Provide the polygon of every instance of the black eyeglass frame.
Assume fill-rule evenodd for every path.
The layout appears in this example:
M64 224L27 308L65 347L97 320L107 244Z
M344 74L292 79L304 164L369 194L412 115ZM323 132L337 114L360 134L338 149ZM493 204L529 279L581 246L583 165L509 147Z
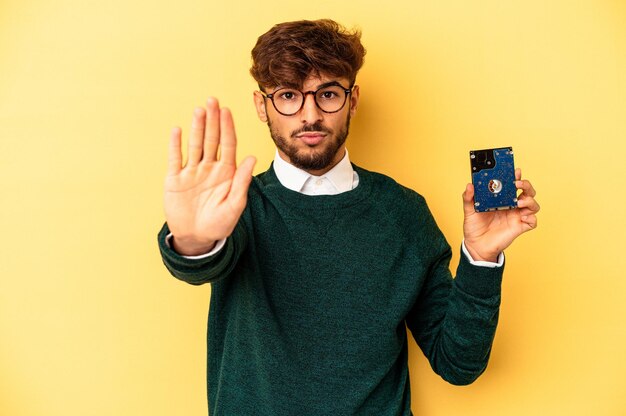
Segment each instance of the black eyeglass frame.
M347 88L343 87L340 83L334 81L322 85L315 90L311 90L305 92L294 88L282 87L271 93L266 93L262 91L259 91L264 98L269 98L276 111L280 114L286 116L292 116L301 111L305 104L307 95L313 95L313 98L316 105L321 111L328 114L332 114L341 111L345 107L348 97L352 92L354 88L354 84ZM274 101L274 94L284 89L291 89L300 92L302 95L302 103L298 110L292 113L287 114L278 110ZM325 88L331 87L332 86L338 86L342 88L345 93L344 101L338 109L334 111L327 111L322 108L317 101L317 92Z

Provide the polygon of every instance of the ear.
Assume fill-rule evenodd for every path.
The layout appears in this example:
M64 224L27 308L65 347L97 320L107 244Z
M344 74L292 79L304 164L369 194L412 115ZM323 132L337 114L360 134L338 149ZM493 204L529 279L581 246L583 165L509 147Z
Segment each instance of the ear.
M358 106L359 96L360 91L358 85L354 85L353 89L350 95L350 115L352 118L355 114Z
M268 118L267 117L266 107L265 102L265 98L259 91L255 91L253 94L253 98L257 113L257 114L259 118L262 122L267 123Z

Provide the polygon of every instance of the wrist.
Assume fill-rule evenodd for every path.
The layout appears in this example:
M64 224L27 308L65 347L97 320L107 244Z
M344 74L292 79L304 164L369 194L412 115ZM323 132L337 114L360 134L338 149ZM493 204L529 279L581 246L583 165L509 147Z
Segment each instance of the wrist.
M500 253L491 253L487 251L482 250L478 250L470 243L469 243L465 239L464 244L467 251L473 261L481 261L494 263L498 263L498 258Z
M173 235L170 242L173 250L177 253L184 256L196 256L208 253L215 247L216 241L209 241L201 242L189 240L182 238L178 238Z

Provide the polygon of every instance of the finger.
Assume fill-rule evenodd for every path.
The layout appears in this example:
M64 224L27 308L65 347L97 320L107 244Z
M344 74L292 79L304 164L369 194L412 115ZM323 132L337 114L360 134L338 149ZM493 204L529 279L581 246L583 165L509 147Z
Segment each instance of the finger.
M181 139L181 130L178 126L171 131L169 146L168 151L168 164L167 175L175 175L179 173L182 168Z
M230 110L226 108L222 108L220 111L220 135L221 157L222 162L236 167L236 138L233 119Z
M521 179L521 168L516 168L515 171L515 177L516 181L522 180Z
M207 109L206 122L204 136L204 148L203 161L213 162L217 160L217 152L220 140L220 128L219 105L217 99L211 97L207 101Z
M518 198L517 206L521 209L526 209L533 213L535 213L539 212L540 208L540 206L534 198L528 197L524 197L522 198Z
M474 188L472 184L467 184L465 190L462 195L463 203L463 207L465 216L467 216L475 213L474 198Z
M531 183L527 180L519 180L515 182L515 184L517 189L521 189L524 193L521 195L526 195L532 197L533 199L536 195L536 192L534 188Z
M230 192L228 196L228 200L235 209L240 210L244 209L247 198L247 192L252 179L252 175L253 169L256 163L256 159L252 156L248 156L239 166L236 171L233 179Z
M522 215L521 220L527 227L527 231L530 230L535 229L537 226L537 219L535 215L526 215L528 216L523 216Z
M191 126L191 131L188 146L188 155L187 166L196 166L202 158L203 148L203 140L204 134L206 113L203 108L198 107L194 111Z

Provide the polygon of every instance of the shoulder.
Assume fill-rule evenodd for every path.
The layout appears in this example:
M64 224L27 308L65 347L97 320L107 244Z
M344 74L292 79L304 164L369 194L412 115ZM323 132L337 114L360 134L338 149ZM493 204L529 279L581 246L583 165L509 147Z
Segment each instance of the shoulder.
M390 202L394 205L406 204L411 209L417 207L426 208L427 204L425 198L418 192L410 188L400 184L394 179L384 174L372 171L353 165L355 170L359 176L360 180L370 182L373 192L379 200Z
M258 175L253 176L249 189L248 194L250 196L259 196L265 193L268 188L279 187L280 183L277 178L274 172L271 163L267 170L257 174Z
M378 209L388 218L394 218L401 224L406 227L416 227L420 229L424 227L438 229L438 228L424 196L412 189L399 183L391 177L380 173L374 172L355 166L355 170L364 181L369 181L372 188L372 192L374 204L378 205Z
M370 181L372 188L373 202L376 206L376 211L380 214L381 220L396 226L398 230L398 235L403 235L409 240L414 242L424 254L436 250L446 249L447 244L424 197L416 191L399 183L389 176L371 171L355 166L355 170L363 180Z

